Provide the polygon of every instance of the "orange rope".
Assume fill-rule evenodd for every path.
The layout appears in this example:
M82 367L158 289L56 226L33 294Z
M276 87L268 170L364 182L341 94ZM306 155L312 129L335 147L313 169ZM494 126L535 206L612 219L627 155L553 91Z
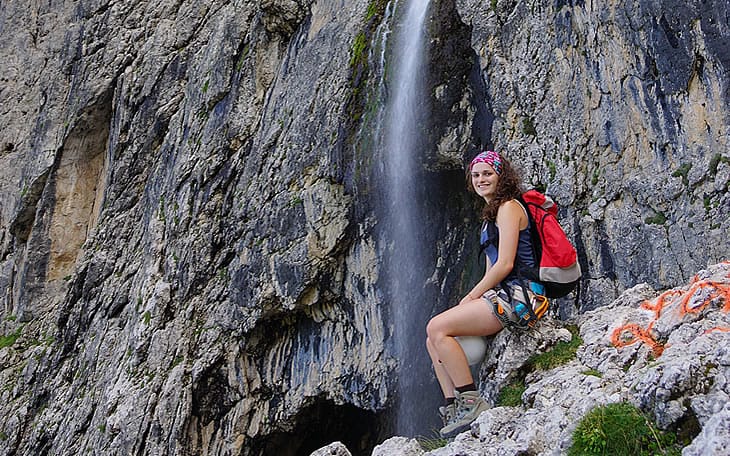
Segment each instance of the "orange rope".
M656 357L660 356L666 347L657 341L651 334L654 323L659 319L666 304L673 302L677 298L681 298L679 309L680 316L684 317L687 313L698 313L705 309L717 298L721 298L725 303L721 310L725 312L730 312L730 284L706 280L700 280L696 275L691 282L690 288L685 292L678 290L667 290L651 301L647 300L641 304L641 308L654 312L654 318L645 329L634 323L629 323L615 329L611 336L611 343L617 348L622 348L640 341L649 346ZM708 296L698 306L689 307L691 299L698 293L705 290L709 292ZM705 331L705 334L715 331L730 332L730 328L724 327L716 327ZM730 261L726 261L721 264L730 264ZM730 272L727 277L730 278Z

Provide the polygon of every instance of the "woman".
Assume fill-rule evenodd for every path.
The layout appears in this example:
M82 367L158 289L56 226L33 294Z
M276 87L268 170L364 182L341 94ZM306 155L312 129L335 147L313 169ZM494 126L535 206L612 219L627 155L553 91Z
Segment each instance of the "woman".
M485 222L482 232L482 245L486 244L487 266L484 276L461 300L459 304L433 317L428 323L426 345L447 404L439 409L445 425L440 432L444 438L451 437L467 429L480 413L488 408L487 403L480 397L472 376L464 351L455 337L462 336L486 336L495 334L517 319L512 312L511 305L505 305L509 318L499 308L500 318L497 309L500 303L497 292L504 297L505 293L500 288L503 281L510 288L519 281L512 270L518 256L520 260L530 266L535 264L530 242L529 221L526 211L517 199L522 193L519 177L508 161L492 150L479 153L471 162L469 168L468 187L486 202L482 215ZM490 221L496 223L498 238L497 243L489 243L487 225ZM512 290L507 290L507 302L516 297Z

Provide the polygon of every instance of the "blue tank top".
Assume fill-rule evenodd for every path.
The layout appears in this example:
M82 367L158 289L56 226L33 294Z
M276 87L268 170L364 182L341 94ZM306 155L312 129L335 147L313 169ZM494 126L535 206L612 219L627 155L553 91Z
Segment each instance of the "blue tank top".
M517 251L516 255L522 264L531 267L535 267L535 260L533 255L530 231L530 221L528 217L528 226L524 229L519 231ZM489 242L489 233L487 228L488 222L483 223L480 239L481 246L486 244L485 253L492 265L495 264L498 258L498 248L497 243ZM507 280L516 279L516 274L512 272L508 275Z

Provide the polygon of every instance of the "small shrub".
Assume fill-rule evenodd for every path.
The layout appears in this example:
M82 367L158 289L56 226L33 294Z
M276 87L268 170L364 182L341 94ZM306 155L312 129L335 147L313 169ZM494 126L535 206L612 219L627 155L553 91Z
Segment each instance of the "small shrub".
M579 335L578 327L572 325L567 327L572 335L571 342L566 342L560 341L550 350L546 352L533 355L528 361L528 366L538 370L547 370L565 364L575 358L577 349L583 342Z
M667 219L665 215L661 212L657 212L654 216L648 217L645 219L645 223L648 225L654 224L659 225L663 225L666 223Z
M532 136L536 136L537 132L535 127L534 122L531 118L527 117L523 117L523 126L522 130L524 134Z
M676 436L671 433L661 431L635 407L629 403L623 402L596 407L580 421L573 435L573 442L568 452L568 456L589 455L680 455L680 449L676 442Z
M21 330L19 327L14 333L8 335L2 336L0 336L0 349L12 346L20 336Z
M510 406L514 407L522 405L522 395L526 389L524 382L525 381L519 380L505 386L500 392L498 396L497 403L498 406Z
M555 178L557 173L556 165L553 161L548 161L548 169L551 181L554 181Z
M689 185L688 175L692 167L692 163L688 163L682 165L673 172L672 175L674 177L681 177L682 181L685 186Z
M386 7L387 1L383 0L373 0L369 3L365 18L366 22L373 18L373 17L377 17L382 16L384 12Z
M599 180L600 174L600 169L598 168L596 168L593 173L591 181L591 183L593 186L597 185Z
M718 153L714 155L711 159L709 163L709 171L712 176L717 174L718 167L720 163L726 163L730 164L730 159L725 157Z

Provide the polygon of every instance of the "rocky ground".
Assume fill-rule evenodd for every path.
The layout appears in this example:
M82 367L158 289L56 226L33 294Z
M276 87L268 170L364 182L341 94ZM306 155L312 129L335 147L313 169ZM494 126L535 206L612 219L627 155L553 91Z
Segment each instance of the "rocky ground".
M660 429L694 433L691 443L683 449L683 456L725 454L730 437L730 261L702 270L685 286L659 293L643 283L628 290L608 306L582 315L575 320L583 341L574 360L562 366L545 371L534 371L525 376L526 387L520 407L495 407L485 412L472 424L471 428L438 450L424 451L416 439L393 437L376 447L372 454L380 456L533 455L564 455L571 444L572 434L581 418L594 407L624 401L631 402L652 418ZM494 339L481 369L481 392L493 403L500 388L517 376L538 343L550 345L562 337L559 322L546 320L538 330L538 337L504 331ZM335 442L312 455L349 455L347 448ZM505 367L504 359L514 360Z

